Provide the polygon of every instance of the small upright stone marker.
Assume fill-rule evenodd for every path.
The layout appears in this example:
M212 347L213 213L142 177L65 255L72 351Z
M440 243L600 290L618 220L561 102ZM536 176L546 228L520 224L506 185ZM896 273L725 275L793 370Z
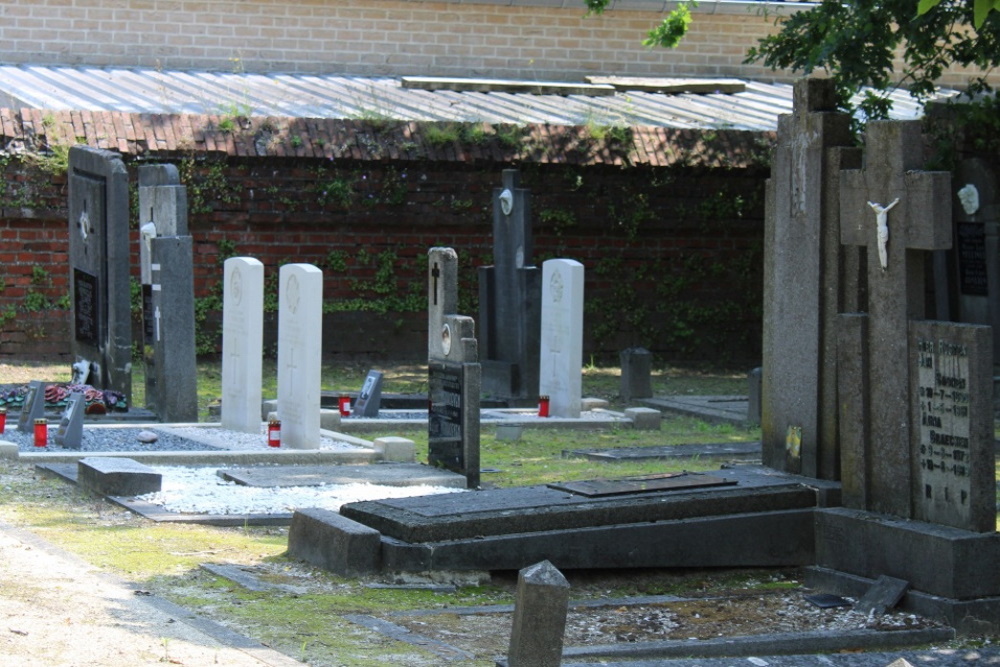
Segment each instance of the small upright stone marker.
M379 412L382 389L383 373L379 371L371 370L367 375L361 390L352 410L352 414L361 417L366 417L373 418L378 416Z
M263 329L263 304L264 266L259 260L247 257L235 257L225 260L224 268L222 390L221 423L224 428L241 432L259 434L261 429Z
M558 667L561 663L569 596L570 585L561 572L547 560L520 570L518 579L514 615L508 655L508 667Z
M652 367L652 355L650 351L641 347L633 347L623 350L620 354L620 393L623 400L628 401L637 398L648 398L653 396L651 379Z
M584 304L584 266L579 262L568 259L554 259L543 262L543 284L541 326L541 349L539 395L550 397L550 415L554 417L579 418L581 413L582 381L583 308Z
M70 395L53 439L56 444L64 448L78 450L82 448L83 420L86 403L83 393L75 392Z
M32 433L35 419L42 418L45 416L45 403L44 396L45 386L42 381L31 381L28 390L18 421L18 430L27 433Z
M322 308L323 276L321 270L310 264L289 264L281 267L280 272L278 348L278 413L282 423L282 445L294 449L318 449L320 442L320 399L322 348Z

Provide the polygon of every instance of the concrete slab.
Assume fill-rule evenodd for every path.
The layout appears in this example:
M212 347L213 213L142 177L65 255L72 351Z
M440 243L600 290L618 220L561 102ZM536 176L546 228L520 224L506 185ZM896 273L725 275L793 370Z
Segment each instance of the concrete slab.
M718 396L664 396L637 400L641 405L672 413L696 417L710 423L721 423L748 424L749 396L720 395Z
M452 488L466 488L466 478L462 475L425 465L413 463L384 463L380 464L357 465L266 466L236 469L221 469L218 474L223 479L247 486L267 487L316 486L327 484L367 483L388 486L416 486L420 485L441 486Z
M737 459L751 459L759 462L761 454L761 442L746 442L647 446L640 447L597 449L564 450L562 454L564 458L571 457L582 457L598 461L616 462L650 460L664 460L680 458Z

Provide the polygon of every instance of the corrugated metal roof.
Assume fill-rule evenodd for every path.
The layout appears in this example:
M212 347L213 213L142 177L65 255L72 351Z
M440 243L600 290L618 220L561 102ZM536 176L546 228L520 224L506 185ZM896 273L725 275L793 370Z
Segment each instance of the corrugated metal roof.
M617 124L674 128L719 128L762 131L775 131L778 115L792 112L792 85L745 82L744 92L698 94L645 92L618 88L613 95L555 94L469 90L428 90L403 87L401 79L327 75L231 73L142 69L35 66L0 66L0 107L163 114L226 115L369 120L390 119L413 121L456 121L523 124L528 123L563 125ZM893 118L912 118L920 115L920 108L905 92L895 92Z

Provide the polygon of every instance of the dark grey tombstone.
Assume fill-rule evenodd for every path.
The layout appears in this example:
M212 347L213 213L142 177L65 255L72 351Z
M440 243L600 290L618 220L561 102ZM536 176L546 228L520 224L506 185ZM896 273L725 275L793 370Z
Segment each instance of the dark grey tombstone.
M924 318L924 259L917 251L947 249L951 244L951 193L949 172L920 172L922 149L920 122L871 121L867 126L866 170L844 170L841 182L841 237L844 244L867 247L868 281L868 315L845 319L840 356L848 364L851 358L865 361L851 369L859 374L842 382L842 400L854 402L854 415L847 424L841 422L841 447L844 458L843 490L845 506L908 518L914 516L911 495L917 463L911 449L911 413L910 360L907 332L909 320ZM888 229L888 242L879 241L879 232Z
M841 167L859 159L859 153L846 148L853 143L848 115L838 112L835 89L829 80L806 79L795 82L794 113L779 118L778 144L767 190L761 415L763 462L771 468L826 479L838 479L839 469L836 410L836 317L845 294L859 287L850 272L852 266L840 244L838 225L839 217L838 180Z
M882 616L886 611L895 607L903 597L909 587L909 582L893 577L882 575L858 601L854 608L855 611L865 615Z
M533 402L537 399L539 380L540 346L541 270L530 264L533 246L531 227L530 192L519 187L519 171L505 169L502 174L502 186L493 192L493 266L479 267L479 331L484 393L499 398Z
M69 249L72 310L72 350L75 362L86 360L92 365L88 382L93 386L122 393L131 406L131 360L132 350L130 308L129 199L127 171L119 155L109 151L77 145L69 149Z
M478 359L478 350L472 318L447 312L457 307L457 255L452 248L431 248L428 259L428 316L429 322L428 345L429 397L428 430L429 463L465 475L468 488L478 488L480 480L480 415L481 369Z
M915 519L977 532L994 532L996 528L996 501L992 395L992 330L987 326L927 321L911 321L909 325L909 343L911 354L910 391L912 410L913 509Z
M652 362L652 355L650 351L641 347L634 347L621 351L620 356L620 367L621 371L620 384L620 392L623 400L627 401L637 398L650 398L653 394L651 382Z
M32 433L35 419L41 418L45 416L45 403L44 394L45 386L42 381L31 381L28 390L24 403L19 416L17 429L22 432Z
M367 375L364 383L352 410L353 415L372 418L377 417L379 413L383 379L383 373L379 371L370 370Z
M196 422L198 418L194 315L193 261L193 242L190 236L155 237L151 241L151 283L148 287L148 299L144 298L144 358L146 362L146 404L163 422Z
M193 242L188 234L186 187L181 185L178 170L174 165L140 166L138 192L140 223L140 267L143 313L143 357L145 364L146 404L161 420L169 422L197 422L196 356L194 323Z
M558 667L561 663L568 606L570 585L558 569L546 560L523 569L519 572L507 664L511 667Z
M67 449L82 449L83 422L86 405L84 394L79 392L74 392L70 395L53 439L56 444Z

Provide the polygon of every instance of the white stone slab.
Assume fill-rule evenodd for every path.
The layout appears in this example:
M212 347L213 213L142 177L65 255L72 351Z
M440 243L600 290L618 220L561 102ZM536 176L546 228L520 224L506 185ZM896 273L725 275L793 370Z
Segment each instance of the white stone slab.
M323 276L321 270L311 264L289 264L281 267L279 277L278 362L278 414L281 421L281 446L294 449L318 449L320 445L320 402L322 343Z
M543 262L541 322L541 344L539 394L550 398L549 411L551 417L579 418L581 413L582 391L582 365L584 282L584 266L578 261L566 259L554 259Z
M224 429L259 434L261 425L262 375L264 268L259 260L247 257L236 257L226 260L224 266L222 392L221 421Z

